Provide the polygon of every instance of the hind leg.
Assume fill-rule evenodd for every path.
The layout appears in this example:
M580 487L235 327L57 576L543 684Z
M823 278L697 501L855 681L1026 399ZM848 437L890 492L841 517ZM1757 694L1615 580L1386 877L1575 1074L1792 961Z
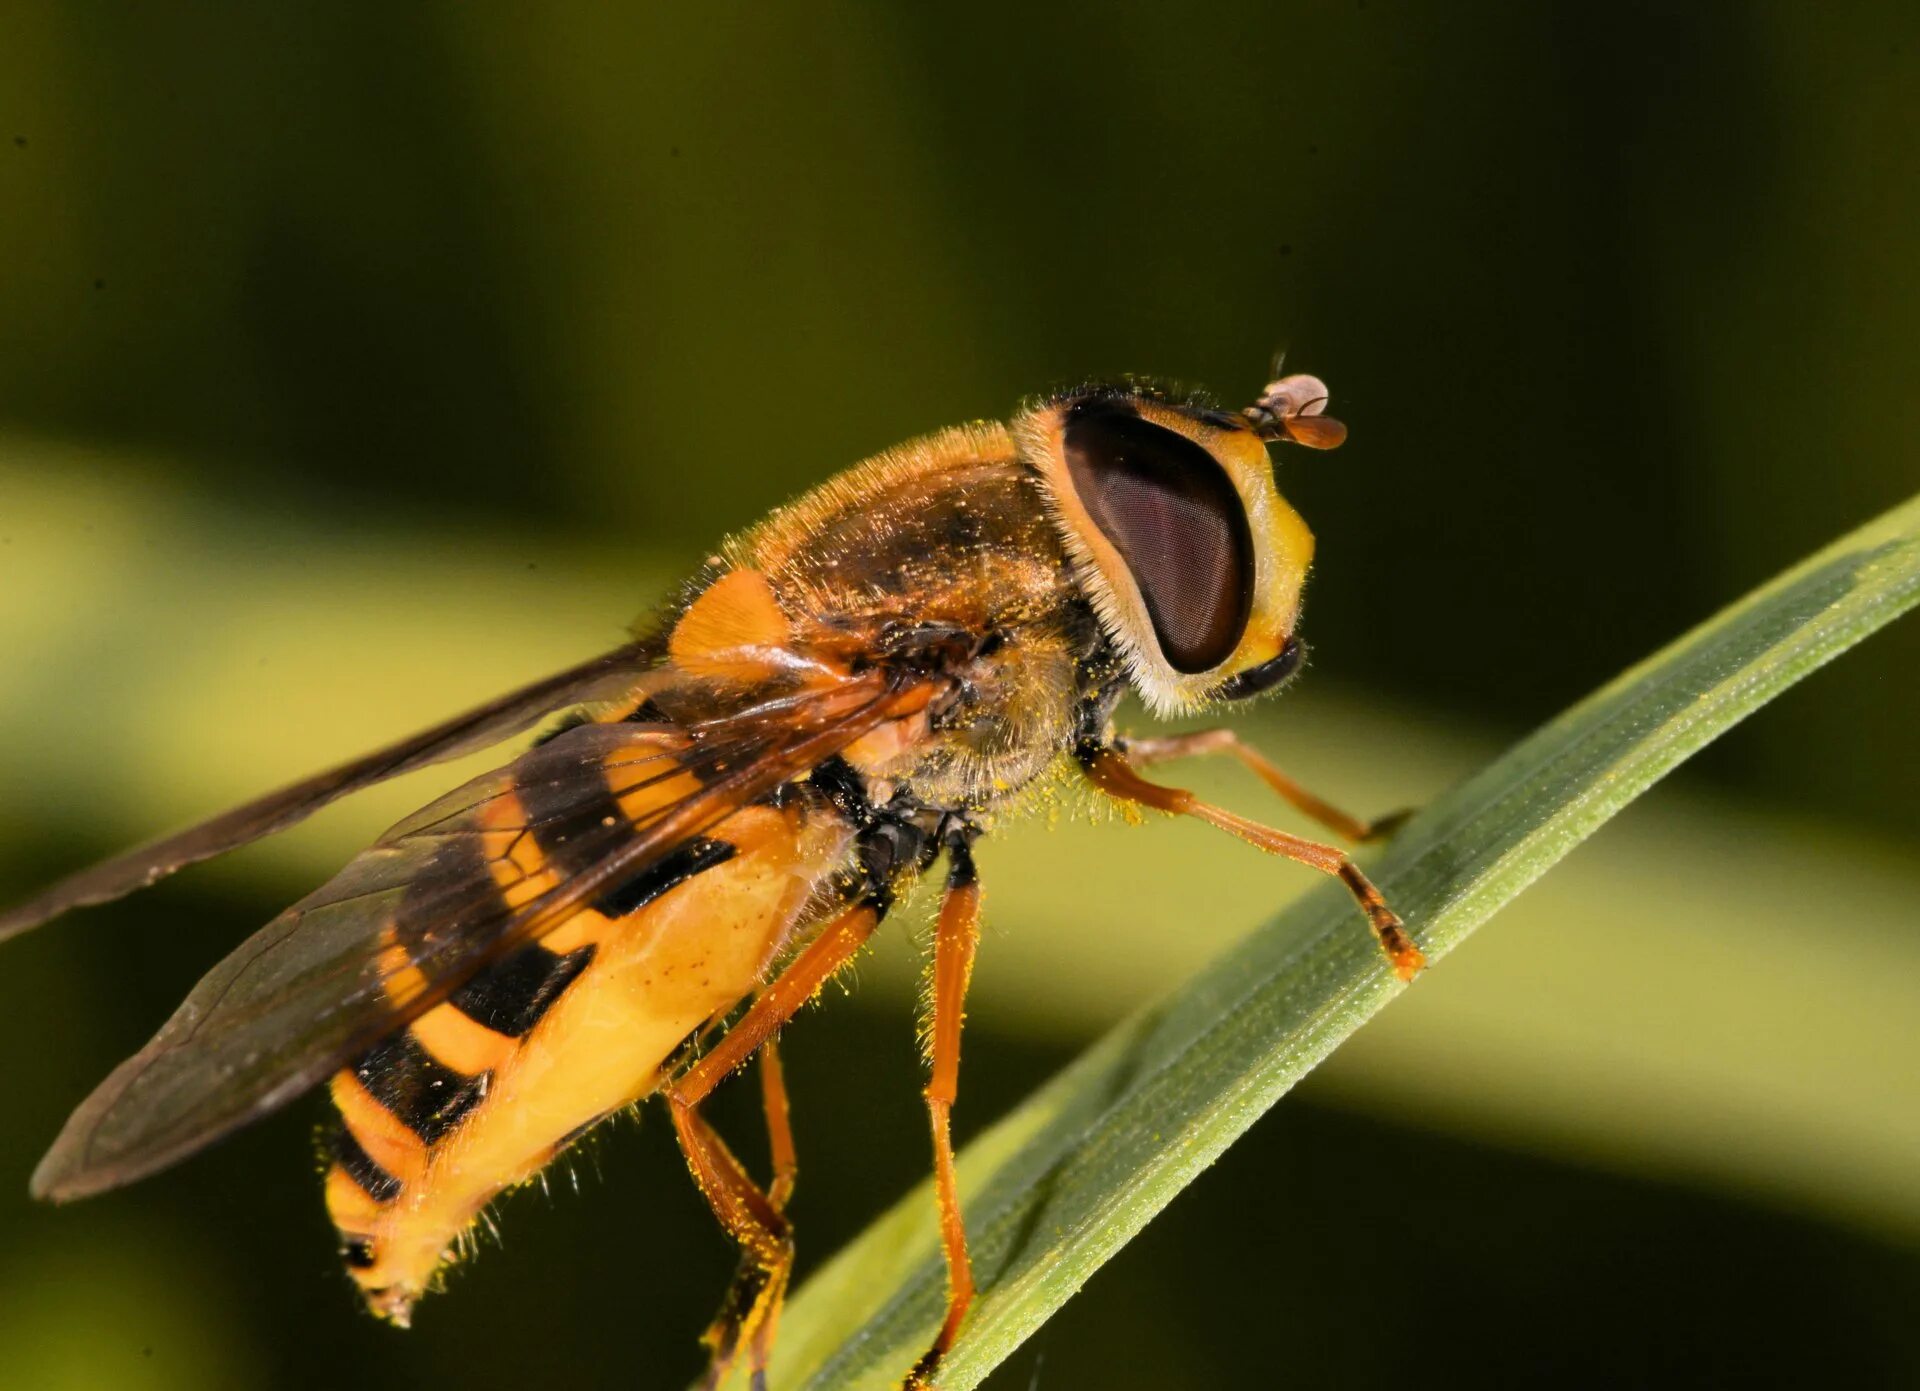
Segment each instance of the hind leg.
M772 1043L776 1031L858 952L878 925L880 912L863 903L832 921L754 1001L718 1044L666 1090L677 1136L693 1176L720 1223L742 1248L741 1266L716 1319L703 1339L711 1356L705 1386L716 1387L731 1368L743 1343L749 1348L754 1391L764 1391L766 1363L792 1268L793 1246L790 1226L782 1210L793 1187L796 1171L784 1086L776 1053L762 1063L763 1098L766 1102L775 1175L770 1189L763 1191L697 1109L722 1079Z
M752 1322L750 1365L757 1375L763 1375L775 1336L785 1289L784 1277L774 1289L764 1291L769 1304L762 1318L751 1318L755 1300L761 1297L768 1277L757 1256L743 1249L742 1259L718 1314L702 1340L711 1349L710 1377L737 1357L740 1332ZM768 1206L783 1216L797 1179L797 1158L790 1121L790 1112L777 1039L769 1038L757 1055L774 1179L764 1193Z

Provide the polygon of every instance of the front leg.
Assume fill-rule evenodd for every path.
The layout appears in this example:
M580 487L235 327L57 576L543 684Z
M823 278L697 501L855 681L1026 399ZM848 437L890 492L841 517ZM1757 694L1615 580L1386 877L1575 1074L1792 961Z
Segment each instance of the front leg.
M1112 743L1136 770L1177 758L1227 753L1237 759L1290 805L1345 840L1359 844L1387 839L1412 813L1404 810L1372 821L1363 821L1319 798L1291 778L1257 750L1241 741L1233 729L1218 728L1169 736L1147 737L1119 736Z
M1201 819L1263 850L1291 859L1341 879L1356 899L1397 977L1408 982L1425 966L1425 957L1372 883L1339 847L1316 842L1256 823L1199 799L1191 792L1150 782L1137 772L1126 745L1087 744L1078 753L1087 777L1101 790L1121 800Z

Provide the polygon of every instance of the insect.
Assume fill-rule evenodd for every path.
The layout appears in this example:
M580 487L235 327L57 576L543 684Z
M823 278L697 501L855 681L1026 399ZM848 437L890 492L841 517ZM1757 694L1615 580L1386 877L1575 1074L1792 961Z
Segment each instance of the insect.
M714 1383L743 1357L761 1385L794 1253L785 1207L797 1169L776 1040L783 1025L860 951L908 883L944 860L945 888L934 931L927 1098L950 1297L942 1326L904 1384L931 1387L974 1296L948 1133L981 900L973 850L997 810L1065 772L1117 801L1191 816L1346 883L1396 974L1410 980L1424 959L1401 922L1343 850L1258 824L1142 775L1147 766L1187 755L1229 753L1300 811L1355 841L1379 831L1320 801L1225 729L1150 739L1117 734L1113 712L1129 687L1162 716L1247 699L1282 685L1303 659L1296 629L1313 536L1277 490L1269 444L1334 448L1345 436L1316 377L1276 380L1243 412L1137 385L1083 387L1031 403L1010 423L949 428L858 464L724 545L643 637L404 741L80 873L0 917L0 939L287 827L331 801L394 775L557 721L520 755L413 814L214 967L152 1040L81 1104L32 1178L38 1197L73 1200L150 1175L324 1082L336 1112L324 1189L348 1272L373 1313L403 1326L493 1199L532 1178L598 1121L659 1094L695 1180L743 1254L706 1341ZM771 1180L754 1179L701 1114L718 1083L757 1057L771 1142Z

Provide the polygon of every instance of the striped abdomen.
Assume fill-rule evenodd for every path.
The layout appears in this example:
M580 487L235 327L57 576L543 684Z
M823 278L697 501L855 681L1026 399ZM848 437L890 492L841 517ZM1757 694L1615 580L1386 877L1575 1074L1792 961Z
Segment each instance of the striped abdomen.
M499 1192L529 1180L585 1129L654 1090L663 1064L685 1037L750 992L801 916L817 882L845 859L848 835L838 817L800 799L783 808L743 808L638 878L579 912L538 942L513 952L335 1077L330 1090L341 1120L326 1181L326 1199L352 1276L376 1314L401 1324L462 1236ZM676 790L657 781L623 796L594 778L526 779L484 809L471 865L510 902L524 902L569 873L568 840L584 826L638 821ZM393 952L406 952L407 906L403 900L393 928Z

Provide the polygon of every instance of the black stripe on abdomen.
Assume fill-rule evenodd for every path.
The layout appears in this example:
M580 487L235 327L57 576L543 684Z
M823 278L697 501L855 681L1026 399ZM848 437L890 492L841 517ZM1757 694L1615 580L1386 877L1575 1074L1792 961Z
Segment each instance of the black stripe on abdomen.
M591 961L595 948L589 945L562 956L536 943L521 947L450 994L448 1002L468 1017L494 1031L513 1038L524 1038ZM652 867L593 902L593 908L609 918L626 917L701 872L733 857L737 850L728 842L696 837Z
M404 1029L375 1046L354 1065L354 1074L378 1103L429 1146L441 1139L484 1097L490 1074L469 1075L447 1067L418 1042L410 1029Z
M403 1186L400 1180L389 1173L369 1156L361 1144L344 1122L335 1123L328 1141L332 1158L355 1184L375 1202L384 1204L399 1196Z
M537 754L529 766L515 777L515 790L529 834L552 870L564 881L592 869L623 848L637 832L609 784L604 766L581 766L578 754L553 754L542 760ZM694 836L650 868L599 898L591 905L608 917L624 917L692 876L733 856L736 848L723 841ZM679 765L662 756L662 778L680 771Z
M419 960L443 948L445 939L459 927L447 921L448 892L456 887L493 885L493 877L478 834L460 834L443 839L434 846L426 863L412 876L395 909L392 924L393 939L414 959Z
M693 837L645 871L596 900L594 907L609 918L628 916L694 876L729 860L737 853L737 848L729 842L702 837Z
M571 878L604 859L631 829L629 819L607 782L604 767L596 761L584 764L580 753L560 740L533 750L515 776L514 788L527 828L543 856L562 879Z
M496 1032L514 1038L524 1037L591 961L596 947L589 944L563 956L535 943L516 950L491 967L477 974L449 996L448 1003L476 1022Z

